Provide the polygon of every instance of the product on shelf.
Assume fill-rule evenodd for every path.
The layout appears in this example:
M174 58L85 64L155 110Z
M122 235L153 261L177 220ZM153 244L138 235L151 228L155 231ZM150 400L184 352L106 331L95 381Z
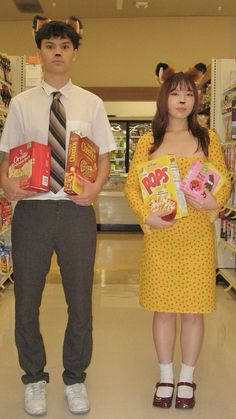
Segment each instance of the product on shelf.
M111 127L113 135L116 145L116 150L113 150L110 154L110 158L111 174L121 174L126 172L125 160L126 150L126 135L125 124L123 123L111 122Z
M66 173L65 171L64 191L68 194L81 194L83 190L83 186L79 185L77 182L81 180L85 182L95 182L97 174L98 162L99 151L99 147L92 141L86 137L82 137L76 132L71 132L70 137L68 149L67 162Z
M179 189L180 181L180 177L176 160L174 155L163 155L163 156L150 160L144 163L140 163L138 166L138 170L140 185L144 202L144 204L150 208L152 212L157 212L160 216L163 214L162 218L166 220L174 218L177 219L188 215L186 201L183 192Z
M0 201L0 232L5 229L11 224L12 214L12 204L7 199L3 198L1 198Z
M233 140L236 139L236 99L233 99L232 102L232 119L231 117L232 121L232 132L231 136Z
M1 244L0 247L0 272L2 275L6 275L11 272L10 271L12 266L11 247L10 246L5 244Z
M38 143L34 141L31 141L24 144L11 149L9 159L9 177L24 177L20 183L21 188L38 192L46 192L50 190L50 166L51 150L48 145Z
M6 55L0 54L0 77L2 80L8 82L6 83L11 83L11 65L10 60Z

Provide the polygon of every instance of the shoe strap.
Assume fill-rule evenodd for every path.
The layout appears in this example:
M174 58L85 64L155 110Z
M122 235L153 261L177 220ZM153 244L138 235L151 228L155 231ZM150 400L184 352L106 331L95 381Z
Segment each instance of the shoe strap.
M187 382L179 382L177 385L177 387L182 386L186 386L190 387L194 390L196 390L196 385L193 381L193 383Z
M158 388L159 387L170 387L174 388L175 387L173 383L158 382L156 385L157 390Z

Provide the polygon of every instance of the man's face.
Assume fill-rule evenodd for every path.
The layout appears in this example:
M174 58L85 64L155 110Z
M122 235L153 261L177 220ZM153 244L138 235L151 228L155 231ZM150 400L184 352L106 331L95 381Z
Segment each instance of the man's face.
M43 39L41 43L41 49L37 49L45 72L52 74L66 74L70 71L72 63L76 59L77 50L75 50L71 41L69 38L62 38L55 37L48 39Z

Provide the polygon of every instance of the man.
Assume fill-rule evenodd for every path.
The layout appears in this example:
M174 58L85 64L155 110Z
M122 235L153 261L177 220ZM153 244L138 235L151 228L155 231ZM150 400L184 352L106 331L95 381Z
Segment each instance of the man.
M91 298L96 240L96 222L92 204L100 191L109 174L109 151L116 149L109 123L101 99L94 95L72 84L70 80L70 69L76 57L80 39L76 26L72 27L67 23L56 21L51 21L44 24L35 34L35 38L44 73L42 85L17 95L11 103L0 146L0 150L4 152L1 170L1 183L6 197L10 200L17 201L12 224L12 246L15 284L16 316L15 336L20 365L25 372L21 379L25 385L25 411L31 415L46 415L46 385L49 381L49 374L45 372L46 356L39 325L39 311L46 275L49 270L53 251L57 254L68 311L68 322L64 338L63 355L65 394L67 398L69 410L73 413L85 413L89 411L90 406L84 382L86 375L85 371L91 361L92 345L92 319ZM79 196L69 196L64 193L63 184L47 193L34 193L20 188L20 178L8 178L9 149L32 140L47 145L49 141L49 126L55 92L59 92L59 104L63 109L66 119L65 143L68 145L70 131L78 131L84 136L88 137L99 146L98 173L95 183L83 183L83 193ZM55 185L55 179L59 181L52 172L51 185Z

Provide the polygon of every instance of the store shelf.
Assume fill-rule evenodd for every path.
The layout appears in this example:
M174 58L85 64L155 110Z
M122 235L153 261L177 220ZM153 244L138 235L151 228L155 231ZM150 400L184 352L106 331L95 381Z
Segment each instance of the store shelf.
M230 111L226 113L222 113L222 118L227 118L232 116L232 111Z
M234 86L232 86L227 88L223 90L223 94L226 95L224 94L228 94L234 91L236 92L236 85Z
M227 241L226 241L223 239L219 239L218 243L220 243L218 244L224 247L222 248L227 248L233 252L231 253L236 253L236 246L234 245L233 245Z
M7 113L8 109L8 108L5 107L0 105L0 112L5 113Z
M226 269L228 268L221 268L223 269L219 269L218 274L220 274L228 283L229 285L230 286L225 289L227 291L231 289L232 288L236 289L236 270L232 268Z
M13 279L13 271L12 269L6 274L0 274L1 278L0 276L0 290L3 290L5 289L5 284L9 279L12 283L14 282ZM0 295L4 296L3 295L3 293L0 291Z
M9 225L0 230L0 236L1 236L7 232L9 229L10 231L11 226Z
M236 211L236 207L235 207L232 205L225 205L224 208L227 209L234 211Z
M1 77L0 78L0 82L5 84L10 87L12 87L12 83L9 82L5 80Z

